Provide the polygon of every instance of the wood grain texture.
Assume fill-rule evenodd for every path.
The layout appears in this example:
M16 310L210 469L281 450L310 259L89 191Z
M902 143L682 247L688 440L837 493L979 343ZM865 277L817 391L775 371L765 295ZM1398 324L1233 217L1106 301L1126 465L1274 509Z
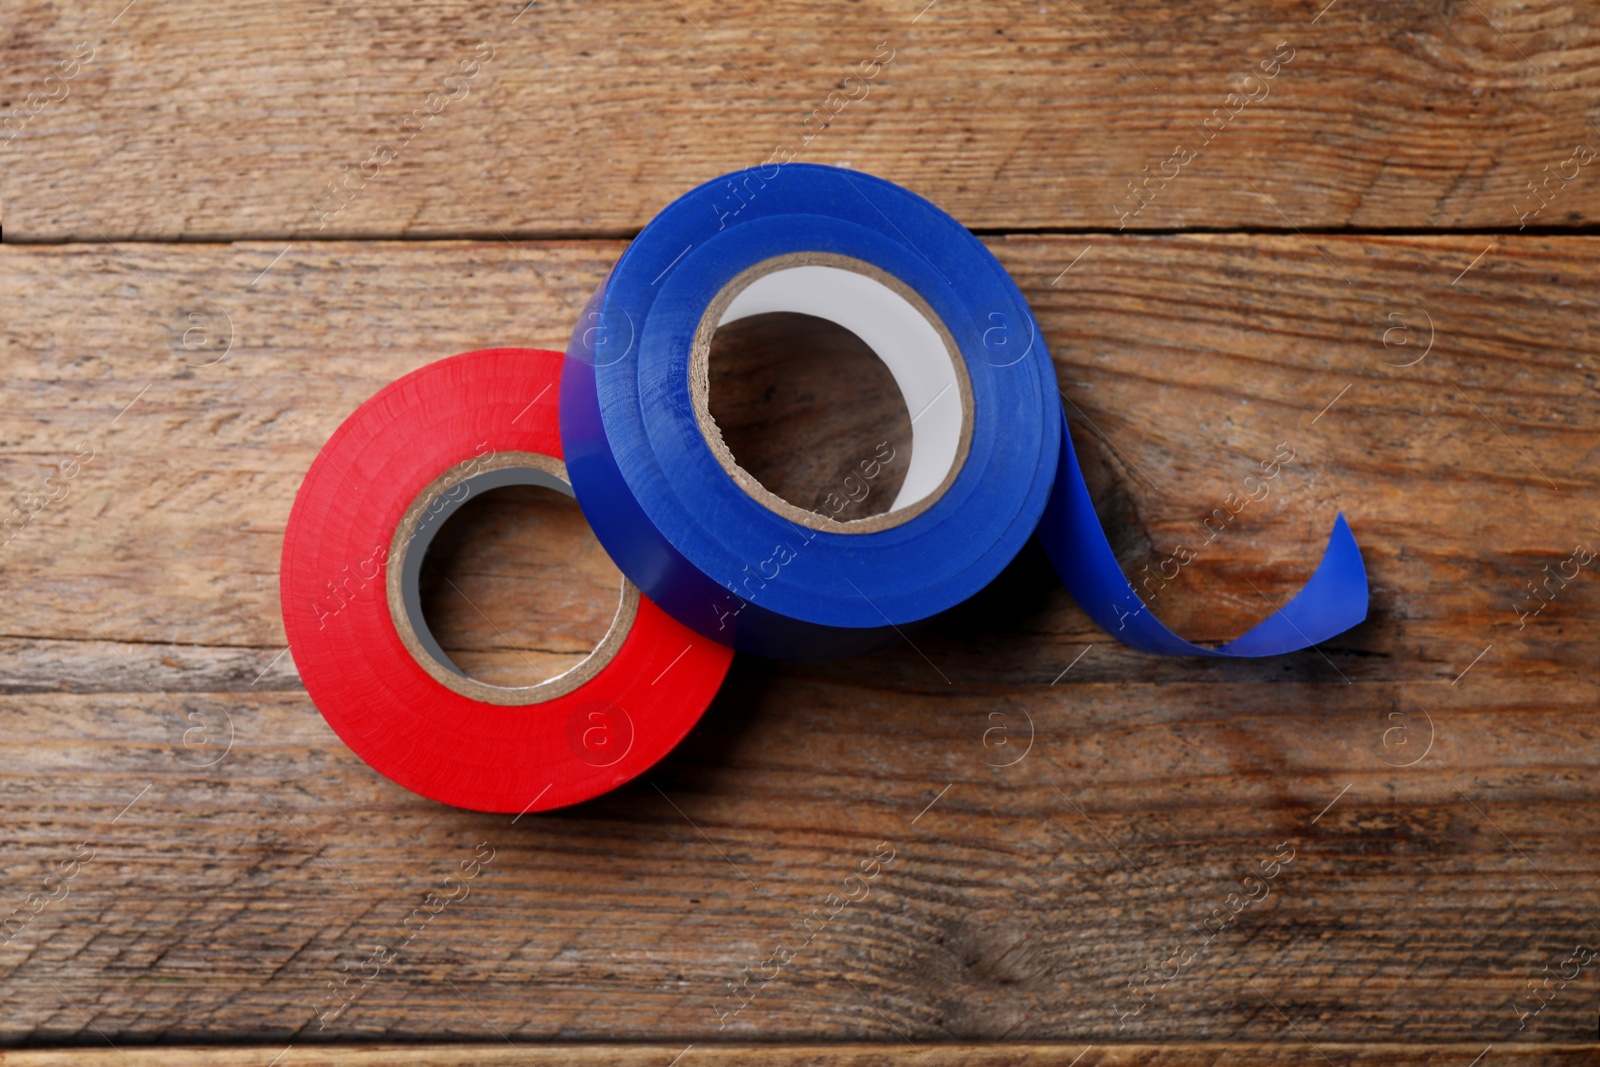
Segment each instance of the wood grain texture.
M480 1046L293 1046L278 1062L285 1067L492 1067L557 1064L579 1067L660 1067L671 1062L697 1067L757 1062L782 1067L871 1067L888 1062L932 1067L1112 1067L1116 1065L1158 1065L1162 1067L1253 1067L1299 1061L1298 1051L1280 1044L1044 1045L1035 1044L911 1046L903 1042L897 1046L836 1044L801 1046L725 1045L667 1046L613 1045L607 1046L504 1044ZM191 1049L103 1048L0 1052L0 1064L16 1067L141 1067L145 1064L220 1067L259 1067L280 1049L215 1047ZM1392 1044L1322 1044L1319 1049L1339 1063L1451 1067L1468 1062L1485 1049L1470 1044L1427 1047ZM1496 1063L1555 1066L1592 1063L1592 1044L1501 1045L1492 1048Z
M1600 983L1585 964L1537 1016L1517 1017L1527 983L1600 936L1591 890L1600 850L1594 677L1600 585L1588 566L1518 628L1526 584L1596 539L1598 239L1305 236L1015 237L990 242L1038 311L1097 499L1129 571L1157 565L1282 442L1294 449L1265 500L1244 510L1153 603L1188 636L1220 641L1241 631L1304 581L1340 508L1356 528L1373 582L1372 620L1318 650L1256 663L1160 660L1125 649L1087 621L1031 547L986 594L878 655L822 665L740 660L702 725L646 779L575 809L518 820L443 809L369 772L322 723L286 657L275 580L284 519L315 450L357 403L400 374L450 353L492 344L560 346L582 301L623 247L618 241L0 247L13 310L0 328L8 384L0 425L0 480L25 495L88 441L94 455L0 552L8 615L0 666L0 917L56 875L57 893L0 948L0 1039L9 1044L254 1043L261 1063L329 1041L472 1041L485 1050L414 1050L415 1063L493 1061L498 1042L650 1041L653 1054L723 1041L1054 1042L1061 1051L986 1051L992 1062L1064 1062L1091 1042L1105 1062L1138 1061L1152 1042L1223 1042L1175 1049L1172 1062L1302 1061L1427 1059L1417 1044L1454 1043L1432 1062L1467 1063L1488 1044L1592 1041ZM1221 928L1135 1016L1128 982L1173 969L1172 953L1288 842L1268 895ZM482 841L495 851L470 890L406 941L404 923ZM361 970L378 943L397 951L343 1014L318 1028L328 983ZM862 898L823 922L850 874L885 844L894 852ZM797 953L741 1012L728 984L766 970L779 941ZM882 1051L796 1051L793 1062L864 1062ZM1553 1045L1526 1055L1565 1063L1582 1053Z
M21 112L0 134L0 190L10 240L322 237L627 235L675 196L714 175L766 162L780 146L799 159L866 169L925 194L972 228L1504 228L1592 226L1600 215L1600 184L1573 149L1599 150L1600 16L1592 5L1498 0L1201 3L871 0L855 3L581 3L577 0L332 4L292 0L221 7L197 1L69 4L16 0L0 40L0 111ZM1152 200L1136 212L1130 181ZM347 191L325 204L330 181Z

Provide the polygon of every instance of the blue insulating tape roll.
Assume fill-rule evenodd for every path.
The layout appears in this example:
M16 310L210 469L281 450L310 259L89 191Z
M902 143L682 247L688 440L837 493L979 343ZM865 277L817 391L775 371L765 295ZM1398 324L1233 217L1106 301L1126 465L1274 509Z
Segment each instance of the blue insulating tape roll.
M1095 513L1065 425L1053 367L1027 302L996 258L960 224L929 202L882 179L836 168L794 163L732 174L701 186L669 205L632 243L590 302L569 343L561 397L562 436L570 480L592 529L625 575L680 623L736 649L779 658L818 658L863 652L976 593L1005 567L1035 528L1066 587L1095 622L1130 646L1162 655L1263 657L1310 647L1364 620L1368 605L1367 579L1358 547L1342 514L1336 519L1322 562L1298 595L1245 635L1215 650L1190 644L1158 622L1123 574ZM812 528L765 506L722 466L699 428L691 390L690 355L707 313L728 284L758 264L797 254L846 257L895 280L927 304L956 350L970 387L970 440L963 459L930 504L899 524L865 533Z
M1364 621L1368 608L1368 589L1365 569L1357 543L1342 513L1337 516L1319 566L1296 596L1244 635L1214 650L1184 641L1153 616L1124 575L1098 519L1066 429L1063 412L1058 482L1038 529L1042 543L1068 590L1091 618L1114 637L1135 648L1154 653L1216 657L1262 657L1308 648Z
M1036 527L1054 483L1062 433L1054 371L1023 296L994 256L960 224L929 202L887 181L836 168L793 163L743 172L700 186L665 208L626 250L573 332L562 382L561 426L568 473L586 519L619 568L650 599L693 630L744 651L781 658L813 658L865 651L894 636L896 628L934 616L981 590L1016 554ZM931 503L896 525L860 533L808 527L769 508L734 480L714 454L696 420L689 359L702 319L730 281L758 264L797 254L848 257L900 283L934 312L961 361L971 393L966 454Z

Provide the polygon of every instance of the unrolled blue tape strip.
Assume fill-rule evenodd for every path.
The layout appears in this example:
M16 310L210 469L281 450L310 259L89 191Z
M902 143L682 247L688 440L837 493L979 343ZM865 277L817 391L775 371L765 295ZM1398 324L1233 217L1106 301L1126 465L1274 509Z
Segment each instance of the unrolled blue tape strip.
M562 386L561 413L565 460L576 497L598 539L625 575L673 617L699 632L741 650L781 658L813 658L861 652L895 638L897 629L947 610L979 591L1005 567L1032 534L1054 483L1061 429L1054 372L1024 299L999 262L969 231L931 203L889 182L845 169L795 163L732 174L695 189L664 209L626 250L571 335ZM719 464L694 419L688 371L689 350L704 312L728 282L754 264L795 252L843 255L876 267L918 294L942 321L966 366L973 407L968 458L932 506L899 525L869 533L824 532L799 525L754 500Z
M1216 649L1195 645L1177 636L1153 615L1123 573L1096 514L1066 429L1064 415L1057 483L1038 529L1042 542L1064 584L1087 614L1112 636L1133 647L1152 653L1217 657L1262 657L1299 650L1315 645L1364 621L1368 610L1368 589L1365 569L1357 543L1342 513L1336 517L1320 565L1295 597L1242 636Z

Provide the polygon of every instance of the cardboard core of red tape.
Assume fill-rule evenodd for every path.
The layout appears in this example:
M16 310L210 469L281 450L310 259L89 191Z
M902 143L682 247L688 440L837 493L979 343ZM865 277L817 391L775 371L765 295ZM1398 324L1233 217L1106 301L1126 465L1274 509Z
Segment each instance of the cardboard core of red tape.
M501 485L539 485L569 493L558 422L562 353L523 349L497 349L467 353L431 364L384 387L343 422L314 461L295 501L286 530L280 579L283 614L291 654L314 703L341 739L374 770L418 794L462 808L517 813L561 807L596 796L637 776L669 752L703 714L728 670L731 650L676 623L624 579L615 618L598 647L576 666L534 686L496 687L463 674L439 647L422 616L417 588L422 558L436 533L463 502Z

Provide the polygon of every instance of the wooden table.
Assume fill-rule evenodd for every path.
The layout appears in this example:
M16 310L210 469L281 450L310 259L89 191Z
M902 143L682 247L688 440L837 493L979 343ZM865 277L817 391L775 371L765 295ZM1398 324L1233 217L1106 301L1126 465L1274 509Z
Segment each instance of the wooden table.
M0 914L16 914L0 957L0 1063L281 1064L1045 1064L1593 1061L1600 985L1597 618L1600 450L1600 176L1600 9L1551 3L862 2L245 3L14 0L0 47L5 397L0 409L0 476L25 516L0 553L8 621L0 638ZM579 808L517 820L441 808L370 772L318 716L285 652L276 573L287 513L308 464L342 418L387 381L447 354L492 345L563 346L578 309L639 227L692 184L764 159L782 143L806 160L870 170L932 198L984 238L1028 294L1045 332L1092 488L1127 571L1158 565L1280 443L1294 450L1270 497L1241 514L1154 602L1157 614L1197 641L1239 634L1306 579L1336 511L1350 517L1371 575L1371 619L1319 649L1253 663L1174 660L1133 652L1087 621L1032 545L987 593L899 645L859 659L796 666L741 657L701 727L646 778ZM486 673L582 652L606 616L604 556L539 554L587 535L527 500L505 505L452 563L501 623L452 616L453 646ZM493 863L326 1027L318 1006L479 842ZM884 842L896 859L739 1012L731 989ZM772 434L837 428L809 392L772 398L746 382L743 404ZM1263 861L1278 866L1267 898L1236 910L1229 897ZM865 60L880 65L863 94L843 95Z

